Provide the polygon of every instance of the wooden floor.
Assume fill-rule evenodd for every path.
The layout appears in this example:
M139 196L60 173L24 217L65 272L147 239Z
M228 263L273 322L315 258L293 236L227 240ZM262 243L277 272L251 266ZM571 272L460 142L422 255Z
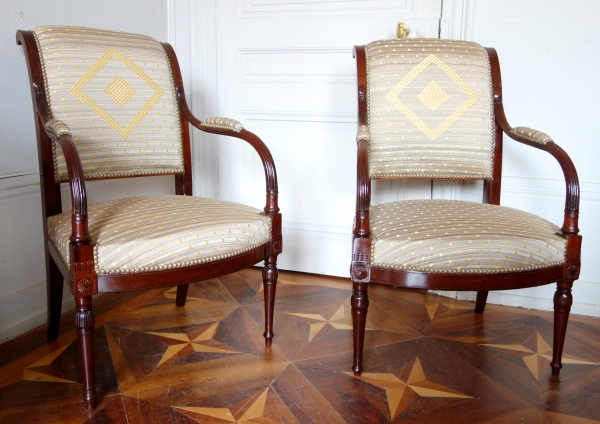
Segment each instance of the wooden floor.
M490 305L483 316L473 313L474 304L419 292L371 286L365 349L365 372L358 378L351 373L352 342L350 304L351 287L348 280L281 272L277 292L273 347L264 347L261 275L257 268L191 286L185 309L175 308L175 290L152 290L134 295L124 295L114 308L106 308L96 319L97 379L101 402L91 414L82 405L76 338L71 322L65 323L66 330L56 342L44 343L38 330L0 347L0 423L234 423L383 423L391 421L422 423L600 423L600 320L573 316L568 328L563 369L559 377L551 376L549 365L552 340L552 314Z

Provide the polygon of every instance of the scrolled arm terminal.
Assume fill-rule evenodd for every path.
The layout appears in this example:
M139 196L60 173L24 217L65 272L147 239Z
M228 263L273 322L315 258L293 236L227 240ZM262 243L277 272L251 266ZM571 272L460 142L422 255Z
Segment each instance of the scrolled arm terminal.
M237 133L241 132L244 128L241 123L236 120L230 118L214 117L210 117L201 122L203 126L208 127L231 130Z
M357 133L356 138L357 143L362 140L366 140L368 143L371 139L369 127L365 125L361 125L358 129Z
M63 122L59 120L51 119L46 123L45 128L46 132L52 137L58 139L62 135L71 135L69 127Z
M509 130L512 135L520 136L524 138L530 142L540 145L545 145L549 142L554 141L550 136L540 131L535 130L527 127L516 127Z

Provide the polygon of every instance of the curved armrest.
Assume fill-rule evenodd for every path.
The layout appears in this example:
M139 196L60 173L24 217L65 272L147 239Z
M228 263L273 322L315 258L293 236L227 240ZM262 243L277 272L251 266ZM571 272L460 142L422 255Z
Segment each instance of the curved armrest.
M576 234L579 232L578 225L578 220L580 193L578 177L574 164L566 152L551 139L547 134L525 127L520 127L512 128L508 123L504 111L501 96L496 96L495 102L496 120L501 129L511 138L519 142L548 152L557 160L563 171L566 184L566 190L565 213L562 229L563 233L570 234Z
M278 188L276 170L272 156L269 150L262 140L255 134L244 129L239 122L232 119L224 118L210 118L202 122L195 117L189 109L182 94L180 94L180 105L181 111L184 116L192 125L201 130L207 132L239 138L249 143L257 152L262 162L264 169L266 181L266 204L264 209L265 213L272 215L279 213L278 200Z
M369 128L365 125L361 125L358 130L356 138L357 142L357 193L356 214L354 232L355 236L360 237L367 237L370 235L369 220L369 213L371 185L368 173L368 157L370 137L370 133Z
M87 201L85 183L81 162L74 144L72 140L70 131L67 125L61 121L52 119L46 121L41 117L44 128L49 137L58 143L63 152L66 162L71 192L72 210L71 225L72 223L72 232L70 240L74 245L87 244L91 239L88 228Z
M178 101L181 114L194 126L202 131L239 138L249 143L257 152L263 164L266 181L266 204L264 210L266 214L273 215L279 213L278 200L278 189L276 171L274 162L270 152L262 140L254 134L244 129L242 125L237 121L227 118L210 118L202 122L192 114L187 104L185 97L183 85L180 76L181 74L174 50L168 43L162 43L169 57L175 79L174 83L177 91Z

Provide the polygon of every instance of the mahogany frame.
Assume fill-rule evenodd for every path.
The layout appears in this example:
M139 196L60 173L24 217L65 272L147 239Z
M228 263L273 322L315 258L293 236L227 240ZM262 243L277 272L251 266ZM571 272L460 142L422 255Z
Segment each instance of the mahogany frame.
M370 265L371 242L369 223L369 210L371 198L371 181L368 171L369 140L360 137L357 143L357 196L355 225L353 231L352 261L350 271L353 288L351 303L352 307L354 353L353 370L355 375L360 375L363 369L362 358L367 309L369 304L368 289L369 283L375 283L419 289L440 290L477 291L475 313L483 313L489 290L504 290L545 285L556 281L557 287L554 299L554 324L553 357L550 365L553 374L558 374L562 366L561 360L569 314L572 303L571 289L574 281L579 277L581 244L582 238L578 233L579 195L579 184L576 170L569 156L553 141L543 144L532 143L523 137L512 133L504 112L502 100L502 87L499 61L495 49L487 48L491 68L494 99L495 129L495 141L493 149L493 167L492 178L484 180L483 203L500 205L502 157L502 138L504 133L516 141L548 152L558 161L563 171L566 184L566 197L563 224L559 235L566 239L566 262L562 265L532 271L510 272L499 274L445 274L395 270L374 267ZM357 64L358 88L358 126L368 126L367 93L368 88L365 50L364 46L355 46L354 53Z
M192 114L186 102L180 68L173 48L168 43L163 43L172 69L180 112L184 165L183 173L175 174L175 194L192 196L192 174L189 129L190 124L202 131L242 139L251 145L257 152L263 164L266 182L266 202L263 213L271 218L272 237L269 242L245 253L218 261L181 268L150 272L123 274L96 274L93 253L94 244L91 240L88 227L86 185L82 167L76 148L69 134L62 134L57 137L45 128L50 119L42 68L38 49L33 32L19 30L16 34L16 42L24 48L30 81L38 148L45 248L48 314L47 340L55 340L58 336L62 301L63 277L67 282L76 304L75 326L78 337L82 375L83 397L87 409L94 409L96 405L95 377L93 344L94 316L92 309L92 295L97 293L138 290L177 285L176 307L184 307L189 283L225 275L253 265L264 260L263 276L265 311L265 344L270 347L273 337L273 313L278 271L276 265L277 256L282 252L281 216L278 205L278 189L276 171L273 159L267 147L259 137L243 128L240 132L205 126ZM62 213L60 184L54 181L52 141L56 141L63 151L67 167L72 202L70 258L69 267L64 263L47 233L47 218Z

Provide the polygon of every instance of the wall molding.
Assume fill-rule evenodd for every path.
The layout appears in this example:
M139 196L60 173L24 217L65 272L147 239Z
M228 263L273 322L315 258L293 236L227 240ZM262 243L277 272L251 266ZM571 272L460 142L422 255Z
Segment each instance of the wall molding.
M348 123L356 125L356 113L330 112L296 111L253 110L237 110L243 115L246 120L253 121L282 121L305 122L331 123L348 124Z
M325 16L334 14L338 16L343 15L378 14L387 14L391 12L401 13L403 18L416 18L416 0L332 0L315 2L311 0L238 0L238 19L279 18L300 17L312 17Z
M308 47L304 48L282 48L238 49L238 56L240 71L240 81L245 82L267 81L272 82L313 82L354 84L356 79L354 61L352 57L352 48L329 48Z

